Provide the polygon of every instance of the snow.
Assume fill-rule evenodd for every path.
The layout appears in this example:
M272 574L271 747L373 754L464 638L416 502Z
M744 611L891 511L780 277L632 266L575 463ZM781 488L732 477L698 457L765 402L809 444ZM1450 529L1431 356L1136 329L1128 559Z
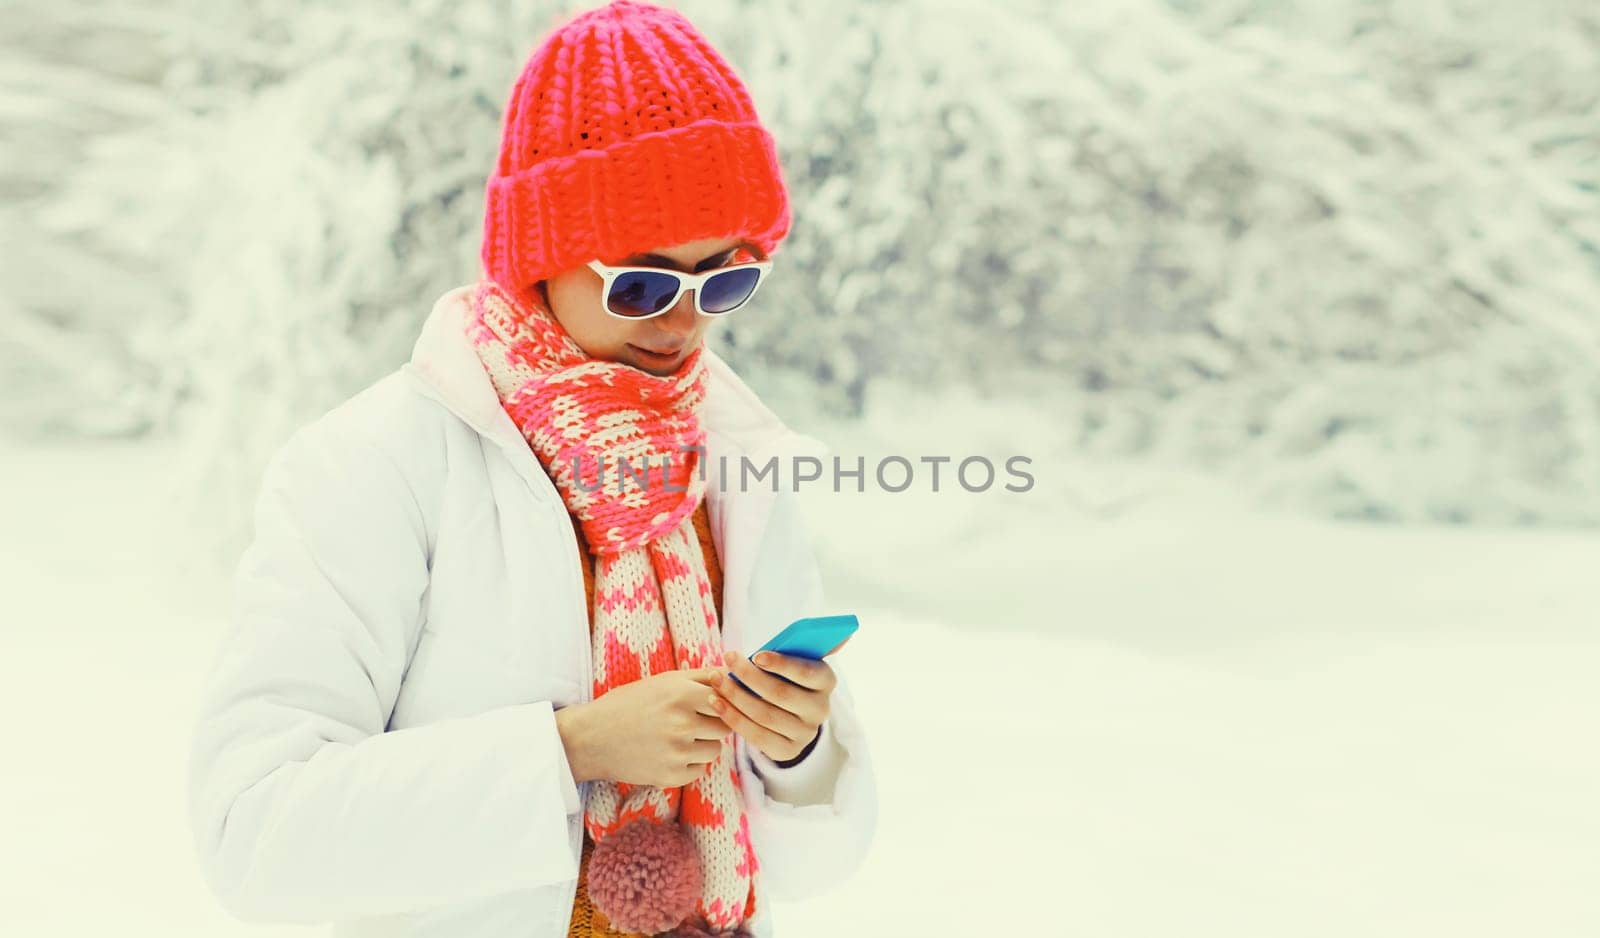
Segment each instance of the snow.
M1594 533L1341 524L1248 512L1203 482L1135 466L1039 459L1035 492L806 496L835 606L859 613L864 626L842 654L879 766L882 821L873 852L857 878L819 898L775 910L781 935L955 934L1321 936L1586 936L1600 933L1600 830L1594 578L1600 540ZM183 808L188 717L226 620L228 555L184 560L195 540L161 492L174 446L152 442L8 447L9 484L0 499L12 538L5 566L14 610L0 650L0 705L11 715L0 795L7 891L0 932L22 935L301 935L306 929L240 925L218 910L199 882ZM909 445L933 432L906 426L884 444ZM854 437L829 431L837 452L859 453Z
M1110 3L800 0L751 5L684 0L683 9L740 72L779 144L796 223L761 302L709 340L778 410L849 458L910 457L919 475L906 493L806 493L833 603L865 623L843 656L879 758L884 820L872 859L847 887L779 912L782 934L1395 935L1600 935L1596 575L1600 559L1600 312L1599 9L1591 4L1345 3L1131 0ZM0 934L303 934L231 922L202 890L188 841L183 774L189 715L227 618L229 581L262 465L289 432L401 363L434 297L476 275L483 178L492 168L507 91L560 5L465 2L89 5L23 0L0 73L0 131L27 141L0 170L0 284L0 429L35 441L1 443L12 621L0 634L0 704L10 716L0 792L0 875L22 887L0 907ZM968 493L952 482L956 461L1027 457L1032 489ZM942 491L930 491L921 457L950 456Z

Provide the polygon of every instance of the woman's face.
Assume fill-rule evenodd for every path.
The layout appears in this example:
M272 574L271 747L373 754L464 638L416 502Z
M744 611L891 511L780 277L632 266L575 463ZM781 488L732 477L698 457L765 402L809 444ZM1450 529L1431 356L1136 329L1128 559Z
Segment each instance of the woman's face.
M557 320L587 354L595 358L617 361L658 376L672 375L701 341L713 317L698 315L691 292L687 290L670 311L648 319L632 321L613 316L604 309L601 276L586 265L567 270L545 281L547 303ZM622 266L645 266L669 268L684 272L699 272L733 263L743 242L737 239L715 239L695 241L624 257L598 258L604 264Z

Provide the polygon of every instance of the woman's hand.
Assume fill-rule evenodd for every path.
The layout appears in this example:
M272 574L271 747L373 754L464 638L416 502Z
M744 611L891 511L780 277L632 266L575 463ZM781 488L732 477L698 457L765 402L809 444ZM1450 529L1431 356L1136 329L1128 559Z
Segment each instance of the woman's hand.
M830 695L838 680L827 660L816 660L766 651L756 654L754 664L738 652L726 651L723 656L729 668L744 684L759 694L759 698L724 674L713 686L712 704L726 725L770 758L780 762L793 759L813 741L830 712ZM778 674L796 683L787 683Z
M708 690L727 669L708 666L700 669L668 671L617 686L591 702L571 705L556 711L557 724L575 780L605 779L670 788L687 784L702 776L718 754L729 728L710 705Z

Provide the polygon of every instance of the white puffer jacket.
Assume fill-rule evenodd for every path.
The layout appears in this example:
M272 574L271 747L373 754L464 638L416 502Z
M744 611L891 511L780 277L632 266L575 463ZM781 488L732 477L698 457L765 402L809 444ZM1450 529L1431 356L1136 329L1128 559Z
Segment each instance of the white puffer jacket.
M193 729L188 797L197 852L210 889L237 918L259 922L335 923L334 935L428 938L556 938L564 936L574 900L588 782L575 785L553 718L554 709L591 699L589 619L573 525L557 490L502 407L462 328L467 287L456 287L435 302L409 362L294 434L268 463L256 509L254 538L236 570L232 628L219 650ZM793 455L827 455L820 441L790 431L709 348L706 402L708 512L723 573L723 645L747 654L797 617L829 612L786 469ZM754 933L773 935L769 898L806 898L850 876L862 862L876 827L877 793L868 747L845 677L848 650L828 659L840 677L820 743L802 764L783 770L740 737L736 748L760 870ZM757 467L778 456L783 483L737 484L741 455Z

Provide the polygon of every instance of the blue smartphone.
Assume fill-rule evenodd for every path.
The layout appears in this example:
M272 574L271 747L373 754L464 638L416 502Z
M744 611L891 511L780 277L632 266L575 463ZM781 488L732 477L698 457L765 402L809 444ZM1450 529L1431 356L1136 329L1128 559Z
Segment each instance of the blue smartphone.
M859 629L858 617L852 614L800 618L792 623L747 657L751 659L759 652L767 651L819 660ZM732 679L756 696L760 696L730 672ZM786 681L787 679L773 672L767 672Z

